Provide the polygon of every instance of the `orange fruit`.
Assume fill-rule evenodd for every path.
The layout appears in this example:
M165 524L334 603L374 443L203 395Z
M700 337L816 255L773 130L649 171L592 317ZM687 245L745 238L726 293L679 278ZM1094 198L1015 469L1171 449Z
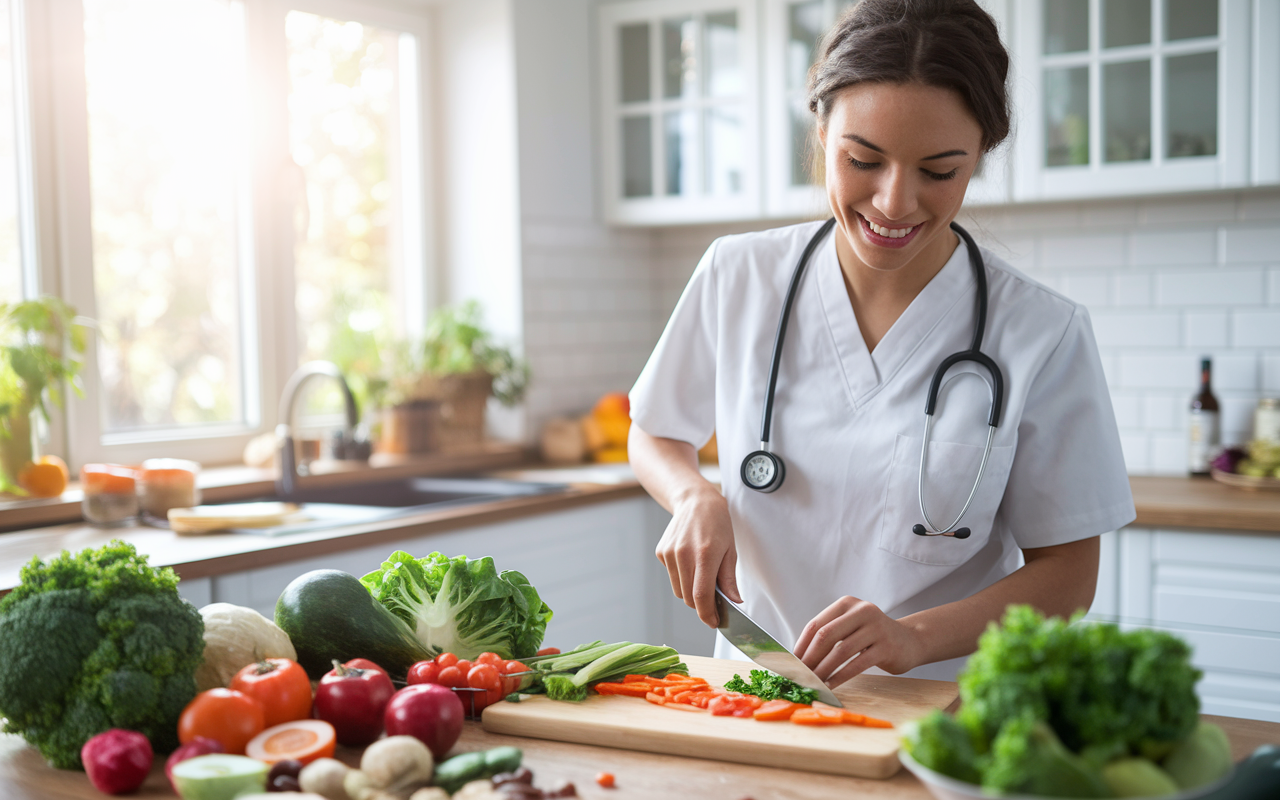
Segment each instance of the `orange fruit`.
M67 487L69 476L66 464L58 456L46 455L40 457L35 463L28 463L18 474L18 484L34 497L59 497Z
M602 396L593 409L592 414L597 417L620 417L629 419L630 404L628 394L620 392L611 392Z
M628 461L628 452L625 446L619 447L609 446L596 451L593 455L593 459L598 463L624 463Z
M631 422L628 417L610 415L605 417L595 416L597 421L601 428L608 446L626 448Z

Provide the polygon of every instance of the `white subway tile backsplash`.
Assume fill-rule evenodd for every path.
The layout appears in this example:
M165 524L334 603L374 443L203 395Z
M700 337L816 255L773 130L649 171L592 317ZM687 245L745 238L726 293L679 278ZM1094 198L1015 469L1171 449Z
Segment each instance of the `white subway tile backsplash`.
M1143 416L1142 427L1150 431L1161 430L1181 429L1182 420L1181 410L1184 404L1184 398L1168 393L1147 395L1143 401Z
M1175 346L1181 341L1181 319L1177 312L1138 312L1097 311L1091 313L1093 328L1100 347L1166 347Z
M1249 441L1253 436L1253 417L1257 402L1257 395L1220 395L1220 423L1222 436L1221 441L1225 444L1239 444Z
M1271 305L1280 305L1280 268L1273 268L1268 270L1268 303Z
M1119 358L1119 386L1128 389L1158 389L1181 390L1193 385L1198 374L1198 362L1195 355L1185 353L1177 354L1132 354L1120 353Z
M1145 225L1155 225L1181 223L1189 223L1195 225L1203 225L1207 223L1232 221L1236 218L1237 201L1234 196L1199 198L1150 198L1139 201L1139 223Z
M1262 361L1262 390L1267 396L1280 397L1280 354L1275 355L1264 355Z
M1144 411L1144 405L1143 398L1137 393L1112 391L1111 397L1117 425L1121 429L1143 427Z
M1063 277L1063 293L1070 298L1092 309L1108 305L1110 297L1110 280L1107 274L1068 274Z
M1154 474L1171 475L1187 474L1189 450L1188 439L1184 432L1165 434L1152 434L1150 444L1150 461L1149 472Z
M1229 317L1225 311L1188 311L1184 318L1184 345L1191 347L1224 347L1228 346Z
M1150 472L1150 444L1148 434L1139 432L1126 432L1122 431L1120 435L1120 441L1127 470L1131 473L1144 474Z
M1274 263L1280 260L1280 226L1252 228L1226 228L1225 233L1224 260L1228 263Z
M1131 263L1136 266L1152 266L1161 267L1179 265L1209 266L1216 262L1217 238L1216 231L1212 229L1174 230L1164 229L1135 231L1131 237Z
M1240 310L1233 312L1232 325L1232 346L1237 347L1263 347L1280 348L1280 309L1275 310Z
M1116 267L1124 265L1126 254L1125 236L1121 234L1103 234L1105 235L1046 236L1042 243L1041 262L1042 266L1049 269L1058 268L1085 268Z
M1257 354L1245 352L1220 354L1213 357L1212 368L1212 382L1215 390L1242 391L1254 392L1258 389L1260 374L1259 358Z
M1263 272L1259 269L1249 270L1216 270L1168 271L1156 275L1156 303L1163 306L1260 305L1264 296Z
M1137 273L1138 274L1122 273L1112 275L1112 301L1115 306L1150 306L1153 301L1153 276L1149 274Z

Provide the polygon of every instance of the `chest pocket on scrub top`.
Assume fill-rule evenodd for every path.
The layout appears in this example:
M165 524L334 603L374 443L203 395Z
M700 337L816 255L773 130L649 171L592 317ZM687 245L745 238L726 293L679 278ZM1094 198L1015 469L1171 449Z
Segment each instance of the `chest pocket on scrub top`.
M971 528L971 537L962 540L947 536L919 536L912 532L913 526L922 521L919 504L919 485L922 438L898 434L896 439L882 506L884 510L877 539L878 547L900 557L926 565L951 566L962 564L984 547L990 536L993 521L1003 497L1015 450L1014 446L992 446L983 478L968 509L958 524ZM980 445L941 441L934 436L930 440L924 496L926 508L933 519L951 521L963 507L981 463L984 447Z

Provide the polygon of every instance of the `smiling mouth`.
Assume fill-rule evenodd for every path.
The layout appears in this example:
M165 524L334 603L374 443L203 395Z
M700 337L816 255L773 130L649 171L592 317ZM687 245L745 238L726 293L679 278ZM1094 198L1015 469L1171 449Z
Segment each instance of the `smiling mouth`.
M917 235L924 223L906 227L891 228L872 223L859 213L855 212L860 220L860 226L865 236L871 243L879 246L896 248L904 246Z

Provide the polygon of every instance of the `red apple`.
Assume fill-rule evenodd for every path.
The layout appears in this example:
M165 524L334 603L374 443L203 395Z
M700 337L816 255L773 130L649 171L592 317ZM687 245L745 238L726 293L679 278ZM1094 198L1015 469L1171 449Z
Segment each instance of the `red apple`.
M439 684L415 684L400 690L390 700L385 710L384 724L388 736L407 735L416 737L428 747L437 761L442 760L459 738L463 728L464 712L462 703L453 691Z

